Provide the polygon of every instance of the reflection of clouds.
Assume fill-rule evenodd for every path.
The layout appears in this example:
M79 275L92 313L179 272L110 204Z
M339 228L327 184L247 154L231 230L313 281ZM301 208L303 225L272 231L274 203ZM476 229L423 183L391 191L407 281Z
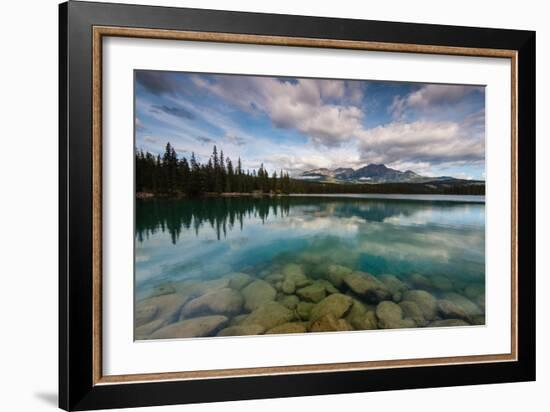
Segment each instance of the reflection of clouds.
M243 214L243 225L237 219L232 226L224 214L217 219L199 219L199 231L195 226L196 210L190 216L188 226L179 226L178 239L175 244L166 229L159 229L151 233L141 242L136 242L136 283L139 289L163 279L179 279L192 276L219 277L230 271L237 271L247 266L276 264L280 259L295 260L301 255L320 256L327 264L338 262L351 267L356 259L360 267L384 273L450 273L473 275L484 275L484 204L452 204L441 202L416 202L301 198L291 199L285 212L263 207L262 213L254 211ZM221 226L222 237L218 237ZM268 202L281 201L274 199Z
M441 262L448 262L458 256L465 257L484 249L484 234L483 230L456 229L452 230L433 225L405 227L381 224L371 224L361 226L361 239L358 246L361 252L392 259L402 259L423 260L436 259Z
M309 216L295 217L290 217L284 220L274 222L270 224L270 229L280 229L284 230L293 229L297 229L312 232L322 232L327 233L327 229L332 234L347 233L345 234L355 233L359 230L359 225L364 222L359 218L355 217L345 218L336 218L327 216L319 216L307 215Z
M149 255L138 252L137 252L135 256L135 261L136 263L141 262L145 262L149 260L150 258L150 256Z
M425 225L430 223L445 226L472 226L483 227L485 218L484 212L484 208L477 205L461 205L447 208L430 207L430 208L416 209L413 213L390 216L384 219L384 223L389 223L403 225Z

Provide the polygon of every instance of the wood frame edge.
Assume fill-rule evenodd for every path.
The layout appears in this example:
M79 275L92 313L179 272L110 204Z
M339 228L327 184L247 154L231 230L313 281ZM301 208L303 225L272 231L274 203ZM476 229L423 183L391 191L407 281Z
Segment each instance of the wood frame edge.
M294 37L208 32L105 26L98 25L92 27L92 86L93 92L92 141L93 235L93 292L93 332L93 374L92 379L93 385L203 379L308 373L323 373L374 369L431 366L518 361L517 310L518 281L517 276L517 183L517 152L517 120L518 54L517 50L424 45L400 43ZM231 43L299 47L310 47L390 52L501 58L511 59L511 92L512 186L511 214L512 234L512 243L511 350L510 354L478 355L343 363L226 369L218 370L170 372L123 375L103 375L102 370L102 219L102 143L102 42L103 36Z

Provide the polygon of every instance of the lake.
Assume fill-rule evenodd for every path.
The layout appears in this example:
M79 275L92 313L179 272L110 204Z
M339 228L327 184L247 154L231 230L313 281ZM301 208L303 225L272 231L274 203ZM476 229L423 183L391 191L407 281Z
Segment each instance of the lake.
M250 196L136 200L135 265L136 339L242 335L247 334L307 332L404 327L484 325L485 299L485 205L483 196L443 196L354 195L294 196L254 197ZM255 313L262 309L277 320L270 321ZM324 316L312 320L311 310Z

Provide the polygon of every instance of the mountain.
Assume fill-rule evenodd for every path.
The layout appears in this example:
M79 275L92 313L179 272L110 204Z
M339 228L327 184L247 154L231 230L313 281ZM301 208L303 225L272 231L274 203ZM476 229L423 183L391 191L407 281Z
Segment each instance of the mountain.
M343 183L369 183L373 184L386 183L424 183L428 182L457 181L461 180L449 176L429 177L420 175L411 170L401 171L387 167L383 164L369 164L358 169L348 168L340 168L332 169L323 168L315 169L304 172L295 178L320 182Z

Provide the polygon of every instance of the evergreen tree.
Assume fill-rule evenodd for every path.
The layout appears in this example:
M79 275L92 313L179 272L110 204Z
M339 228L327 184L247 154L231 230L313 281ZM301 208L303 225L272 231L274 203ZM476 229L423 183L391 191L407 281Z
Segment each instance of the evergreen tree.
M483 195L485 191L485 184L448 185L444 186L408 183L369 184L312 182L292 178L284 170L269 172L262 163L258 169L243 170L240 157L235 168L230 159L224 156L223 150L218 153L216 145L206 164L200 164L192 152L189 161L183 156L180 160L172 145L168 142L162 155L135 150L136 183L136 192L148 192L159 195L178 196L182 194L193 196L214 192L235 192L248 193L259 191L266 193L381 193L454 194ZM223 224L220 225L220 232L224 230Z

